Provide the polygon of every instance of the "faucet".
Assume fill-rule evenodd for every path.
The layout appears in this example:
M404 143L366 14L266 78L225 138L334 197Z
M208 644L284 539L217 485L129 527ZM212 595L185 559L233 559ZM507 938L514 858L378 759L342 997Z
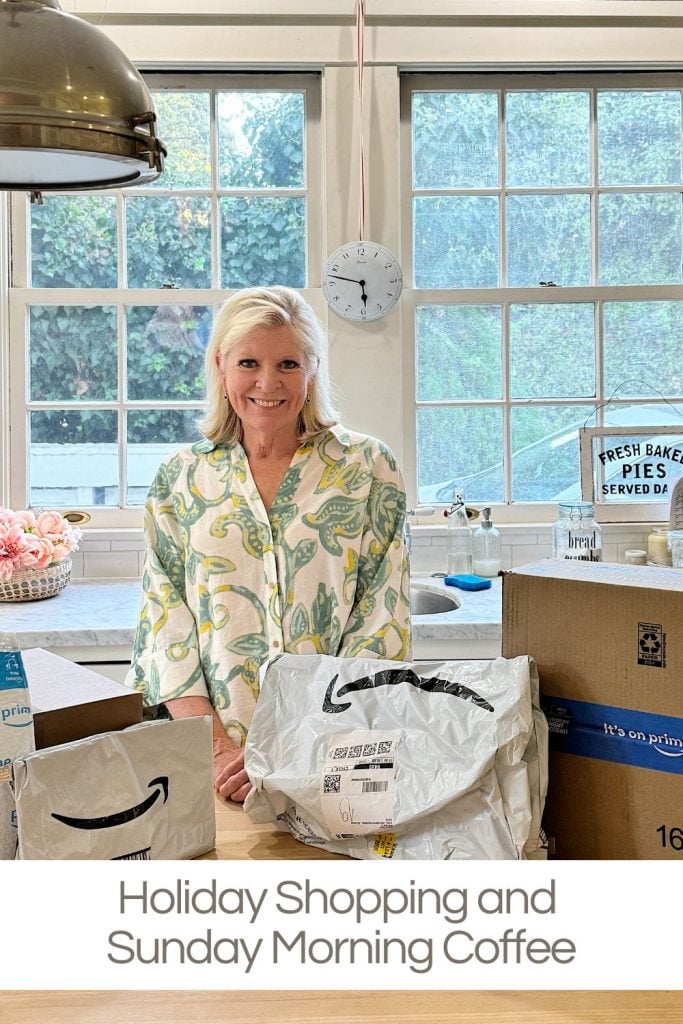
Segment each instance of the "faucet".
M434 516L436 509L431 506L418 506L414 508L406 510L404 525L404 539L409 559L412 553L412 532L410 520L412 516Z

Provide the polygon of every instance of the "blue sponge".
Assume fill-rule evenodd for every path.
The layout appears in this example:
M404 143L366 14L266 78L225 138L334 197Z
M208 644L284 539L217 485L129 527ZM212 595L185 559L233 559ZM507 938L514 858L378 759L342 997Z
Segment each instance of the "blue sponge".
M444 581L446 585L455 587L462 590L471 591L478 591L491 588L492 584L491 578L489 579L469 574L459 574L445 577Z

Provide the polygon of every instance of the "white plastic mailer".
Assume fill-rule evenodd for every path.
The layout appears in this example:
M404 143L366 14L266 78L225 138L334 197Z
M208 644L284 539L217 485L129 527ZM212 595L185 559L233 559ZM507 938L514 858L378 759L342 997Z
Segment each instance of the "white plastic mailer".
M527 657L479 662L446 662L425 666L377 660L284 655L267 665L246 746L245 763L253 788L244 806L253 822L272 821L304 843L358 858L391 857L398 859L517 859L544 856L540 822L547 788L547 725L538 705L538 677L534 663Z
M189 859L213 848L215 839L215 809L212 779L211 719L206 716L168 721L150 722L35 752L13 763L18 833L18 857L24 859Z

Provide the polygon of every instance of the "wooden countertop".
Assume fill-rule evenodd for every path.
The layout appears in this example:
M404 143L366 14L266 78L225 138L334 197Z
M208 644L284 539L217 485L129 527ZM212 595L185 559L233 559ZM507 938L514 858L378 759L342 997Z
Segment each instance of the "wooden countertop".
M574 1024L655 1024L679 1018L681 992L375 992L280 992L217 992L111 992L0 992L0 1024L131 1024L370 1024L474 1024Z
M197 859L230 860L293 860L348 859L348 858L306 845L293 838L289 833L277 831L272 824L254 825L239 804L224 804L216 800L216 849Z

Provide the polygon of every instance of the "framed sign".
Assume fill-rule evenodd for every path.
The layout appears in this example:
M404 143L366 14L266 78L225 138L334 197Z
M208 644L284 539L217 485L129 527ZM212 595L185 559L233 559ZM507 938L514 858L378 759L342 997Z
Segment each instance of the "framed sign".
M594 503L598 522L668 522L671 499L675 485L683 476L683 420L680 426L618 427L583 428L579 429L581 477L581 490L583 499Z

